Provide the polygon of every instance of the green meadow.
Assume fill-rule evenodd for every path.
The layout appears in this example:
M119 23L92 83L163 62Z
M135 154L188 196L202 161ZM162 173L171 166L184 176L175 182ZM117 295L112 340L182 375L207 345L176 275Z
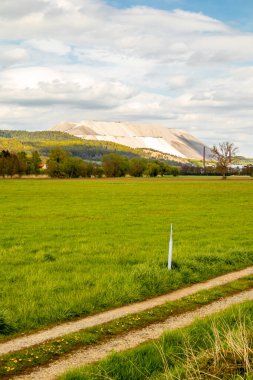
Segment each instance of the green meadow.
M0 187L0 339L71 319L147 298L230 271L253 265L252 227L253 223L253 181L228 180L164 179L40 180L0 180ZM170 223L174 223L173 271L167 271L167 257Z

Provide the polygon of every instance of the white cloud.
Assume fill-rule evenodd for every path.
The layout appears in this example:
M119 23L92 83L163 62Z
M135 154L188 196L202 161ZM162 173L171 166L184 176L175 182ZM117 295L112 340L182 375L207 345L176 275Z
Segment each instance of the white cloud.
M185 88L187 83L187 77L184 75L177 75L173 76L172 75L169 79L168 77L167 83L170 89L174 90L179 89Z
M65 55L69 53L70 53L71 49L68 45L65 44L61 41L50 38L46 39L32 39L25 42L30 46L35 49L40 50L43 52L56 54L59 55Z
M22 4L17 2L16 0L1 0L0 5L0 17L1 19L5 19L9 21L13 21L13 20L24 16L28 14L29 13L33 13L45 10L46 6L46 2L42 0L22 0Z
M27 60L28 56L28 53L26 49L18 47L11 45L10 46L6 45L4 46L2 46L0 52L0 64L3 65L12 65L16 63L20 63Z
M138 6L127 9L117 9L100 0L22 0L22 4L12 0L0 0L0 38L2 42L0 57L1 70L0 75L0 125L11 128L35 128L35 119L37 129L48 128L61 120L92 118L98 119L156 121L173 128L182 128L194 133L212 144L225 139L237 142L243 153L252 155L253 85L253 34L240 32L219 21L202 14L183 11L179 9L170 12Z

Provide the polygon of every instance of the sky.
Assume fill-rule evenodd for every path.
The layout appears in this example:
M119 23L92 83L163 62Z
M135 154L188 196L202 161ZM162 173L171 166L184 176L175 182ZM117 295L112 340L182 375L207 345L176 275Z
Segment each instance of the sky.
M210 146L225 141L233 142L239 149L239 154L253 158L253 0L51 0L0 0L0 129L46 130L63 121L100 120L115 121L145 122L184 130L194 135Z

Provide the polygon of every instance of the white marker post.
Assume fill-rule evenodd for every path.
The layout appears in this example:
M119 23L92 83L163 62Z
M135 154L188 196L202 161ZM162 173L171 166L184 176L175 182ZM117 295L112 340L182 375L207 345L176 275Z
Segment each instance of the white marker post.
M173 224L171 224L170 239L169 244L168 261L168 269L171 270L172 268L172 259L173 243Z

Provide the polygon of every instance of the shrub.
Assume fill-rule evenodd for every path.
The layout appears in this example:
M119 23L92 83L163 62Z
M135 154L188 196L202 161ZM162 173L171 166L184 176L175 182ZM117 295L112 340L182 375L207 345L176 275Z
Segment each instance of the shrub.
M153 162L149 162L146 167L145 174L148 176L152 177L156 177L160 172L160 167L157 163Z
M125 157L121 156L117 154L109 154L103 156L102 165L106 177L124 177L126 174L128 170L129 166L129 160Z
M178 168L176 167L172 167L171 170L171 174L175 177L179 175L180 173Z
M128 171L131 176L136 177L140 177L142 176L144 172L146 167L146 163L144 159L134 158L132 158L129 162L129 171Z

